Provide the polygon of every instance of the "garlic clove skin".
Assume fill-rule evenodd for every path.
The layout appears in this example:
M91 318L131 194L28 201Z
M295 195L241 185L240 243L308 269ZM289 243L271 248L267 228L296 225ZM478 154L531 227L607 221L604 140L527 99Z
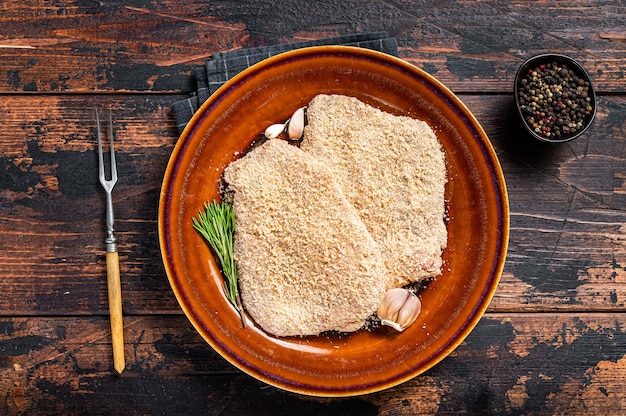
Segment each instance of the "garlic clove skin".
M264 132L264 136L269 139L275 139L279 137L285 130L286 126L286 124L273 124L266 128Z
M287 129L289 138L292 140L299 140L302 136L304 131L305 121L304 107L303 107L296 110L291 117Z
M399 332L403 332L405 328L404 328L395 322L389 320L383 319L381 319L381 324L383 325L392 327L394 329Z
M399 288L395 288L387 291L383 300L379 306L377 312L382 324L390 326L400 332L404 331L408 327L415 322L421 310L421 302L417 296L405 289Z

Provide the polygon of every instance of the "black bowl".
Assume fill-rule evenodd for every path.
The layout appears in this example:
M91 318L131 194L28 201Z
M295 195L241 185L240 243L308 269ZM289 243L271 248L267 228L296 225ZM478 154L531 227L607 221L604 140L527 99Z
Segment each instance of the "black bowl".
M515 79L514 93L517 110L524 126L534 138L543 142L556 143L566 142L577 138L589 128L595 117L597 104L595 92L588 74L580 64L570 57L557 54L543 54L532 57L522 64L518 70Z

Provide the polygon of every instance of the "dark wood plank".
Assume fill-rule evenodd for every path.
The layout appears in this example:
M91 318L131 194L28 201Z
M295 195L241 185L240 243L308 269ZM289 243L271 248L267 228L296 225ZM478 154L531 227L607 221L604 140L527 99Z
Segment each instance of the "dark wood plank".
M2 165L0 172L0 247L0 269L9 278L3 281L4 295L0 301L2 313L19 315L105 312L108 308L103 265L104 257L104 194L98 181L95 133L95 107L111 108L115 122L116 145L119 179L113 193L119 242L125 313L141 312L156 313L179 310L172 295L160 258L156 220L161 182L169 156L177 137L169 106L176 97L155 96L148 99L137 97L128 100L85 96L58 96L36 97L16 96L3 101L0 150Z
M223 0L206 3L192 0L144 1L137 5L120 2L85 2L77 0L66 0L53 3L29 4L15 1L4 7L0 22L0 92L45 92L146 91L173 92L190 91L189 73L194 66L200 64L214 52L251 46L293 42L359 32L384 30L397 38L401 57L432 74L456 92L510 92L517 67L527 58L536 54L550 52L564 53L580 60L587 69L600 92L624 92L624 68L621 64L626 57L625 31L626 11L620 4L600 0L585 2L568 0L556 3L514 2L416 1L320 2L261 1L239 2Z
M0 158L2 165L0 172L0 289L0 314L105 314L108 309L104 276L104 197L96 176L94 106L111 107L116 121L117 147L120 179L114 193L120 249L125 313L180 313L160 261L156 220L161 179L177 136L168 106L176 96L131 97L47 96L30 97L12 96L0 102ZM623 126L626 101L621 97L601 97L598 119L586 135L572 143L546 146L526 138L510 107L511 96L461 96L483 125L498 152L508 186L511 211L510 249L501 284L491 306L493 311L546 310L624 310L626 303L626 251L623 238L626 219L626 185Z
M579 60L590 74L595 86L601 91L624 92L624 69L622 63L626 55L624 40L624 7L611 3L565 1L556 3L515 1L511 2L432 2L433 7L423 14L421 8L410 1L395 2L403 11L414 14L420 18L418 26L413 28L407 40L408 51L404 52L403 57L430 72L455 91L489 92L496 91L513 91L512 81L518 66L527 58L541 53L561 53Z
M241 372L216 354L195 332L185 318L164 316L127 318L125 324L127 368L120 377L113 374L108 321L105 317L63 318L2 318L0 323L0 413L10 415L24 414L33 415L115 415L132 414L171 415L213 414L228 415L316 415L320 414L401 415L462 413L473 414L570 414L610 412L620 408L626 389L623 380L626 375L626 337L622 323L626 317L622 314L487 314L462 345L449 356L429 371L399 386L377 393L348 399L320 399L288 393L266 385Z
M14 2L3 10L3 15L0 19L0 69L0 90L25 92L42 91L174 91L191 89L188 75L192 66L189 62L201 63L215 51L241 47L247 37L243 23L228 24L211 15L206 3L191 1L141 2L137 5L115 2L85 2L77 0L65 0L54 4Z
M544 144L529 140L515 115L511 97L462 97L486 130L494 145L504 172L510 201L511 227L509 250L503 278L492 304L493 310L550 310L555 309L582 310L623 310L626 278L626 248L624 244L626 193L626 139L623 135L626 103L623 97L606 97L599 100L598 114L595 123L585 135L574 141L563 144Z

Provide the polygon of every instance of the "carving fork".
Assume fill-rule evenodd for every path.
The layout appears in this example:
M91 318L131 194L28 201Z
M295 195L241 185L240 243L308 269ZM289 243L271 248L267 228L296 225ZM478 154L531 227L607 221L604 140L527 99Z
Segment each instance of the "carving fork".
M125 367L122 310L121 287L119 263L117 248L117 240L114 234L114 216L111 192L117 180L117 173L113 141L113 129L111 111L109 111L110 155L111 175L111 179L106 180L104 166L99 115L96 108L97 135L98 145L99 169L99 179L106 193L106 220L107 236L106 241L106 261L108 294L114 366L115 370L121 374Z

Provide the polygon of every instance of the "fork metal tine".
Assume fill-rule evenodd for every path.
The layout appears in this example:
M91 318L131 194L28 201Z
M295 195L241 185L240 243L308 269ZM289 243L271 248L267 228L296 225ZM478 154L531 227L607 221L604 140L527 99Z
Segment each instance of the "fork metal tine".
M105 186L105 182L104 165L102 148L101 137L101 130L100 126L99 113L96 108L96 121L98 148L99 170L99 179L102 185Z
M111 178L110 182L112 187L117 181L117 176L116 161L114 149L114 139L113 130L112 117L111 110L109 110L109 122L110 144L110 149L111 171Z
M111 179L106 179L102 146L101 129L98 109L96 109L97 134L98 146L99 170L99 179L104 189L108 191L112 190L118 179L117 174L114 146L114 140L112 120L112 115L110 110L109 113L110 159Z

